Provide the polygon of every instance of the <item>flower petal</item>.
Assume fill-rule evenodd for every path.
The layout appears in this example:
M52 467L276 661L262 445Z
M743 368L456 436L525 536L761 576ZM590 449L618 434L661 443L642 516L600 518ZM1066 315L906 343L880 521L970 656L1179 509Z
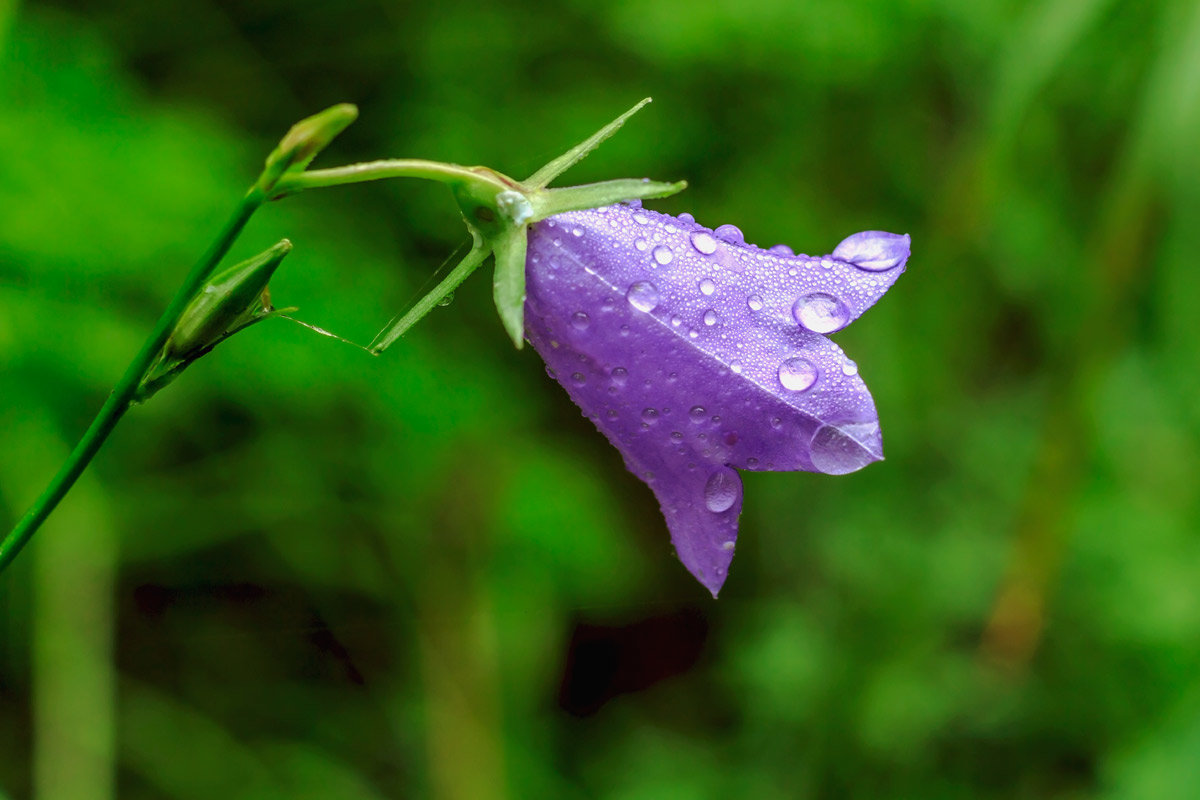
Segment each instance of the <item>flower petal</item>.
M883 457L874 403L854 364L822 333L843 327L877 299L901 271L902 259L886 272L872 273L834 258L816 259L767 251L742 243L739 230L730 225L711 231L693 223L626 205L560 215L531 228L527 264L526 333L551 372L588 416L624 456L627 466L656 493L683 564L715 595L723 583L733 552L742 497L740 479L732 467L755 470L804 470L844 474ZM873 245L853 252L897 252Z

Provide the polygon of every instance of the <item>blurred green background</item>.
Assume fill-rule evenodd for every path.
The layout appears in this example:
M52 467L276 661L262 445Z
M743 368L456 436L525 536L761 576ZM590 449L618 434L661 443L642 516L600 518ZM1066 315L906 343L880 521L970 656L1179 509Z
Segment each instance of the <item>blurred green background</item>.
M880 410L888 461L842 479L804 473L748 475L739 555L717 602L674 560L655 500L526 350L507 345L482 273L380 359L279 321L237 336L124 421L93 468L0 583L0 785L12 798L620 798L1200 798L1200 502L1200 5L1194 2L781 0L458 3L0 0L0 528L22 513L94 413L179 282L289 124L336 101L357 102L363 114L317 165L399 155L486 165L521 178L646 95L657 101L570 175L570 183L616 177L687 178L690 189L653 207L742 228L750 241L821 253L863 228L912 233L910 271L839 343L859 362ZM309 193L263 209L233 253L244 257L287 235L297 245L273 284L273 298L313 322L365 343L465 237L446 190L411 180Z

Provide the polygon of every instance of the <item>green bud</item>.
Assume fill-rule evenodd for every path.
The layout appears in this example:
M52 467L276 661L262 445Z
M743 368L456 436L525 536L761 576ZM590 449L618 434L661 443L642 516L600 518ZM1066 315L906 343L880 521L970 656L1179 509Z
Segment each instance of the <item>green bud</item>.
M290 241L284 239L270 249L211 278L184 311L164 349L165 357L174 360L187 359L213 346L226 336L243 327L261 314L270 310L269 298L266 293L268 283L284 257L292 248Z
M269 192L281 176L290 171L303 171L317 155L357 118L358 112L357 107L351 104L344 103L336 105L296 123L267 158L262 175L258 183L259 188Z

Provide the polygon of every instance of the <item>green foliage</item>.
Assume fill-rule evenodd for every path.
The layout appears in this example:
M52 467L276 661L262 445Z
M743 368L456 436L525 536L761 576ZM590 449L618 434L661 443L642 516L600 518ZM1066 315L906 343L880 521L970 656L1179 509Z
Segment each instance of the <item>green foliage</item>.
M67 502L54 534L91 549L75 553L37 540L0 582L0 787L14 797L79 797L64 764L78 764L95 797L755 798L1187 798L1194 794L1200 751L1200 9L1184 0L1109 2L61 3L0 8L0 517L12 521L27 504L107 393L189 266L278 140L279 130L331 102L357 102L360 117L320 159L331 164L395 155L488 166L526 176L639 96L656 97L638 119L571 171L572 182L645 174L688 178L685 193L653 203L768 244L825 252L845 235L866 228L913 234L910 271L864 321L838 336L860 363L881 411L888 461L837 480L809 474L749 474L741 541L729 582L717 603L671 557L661 517L650 495L543 371L534 354L514 351L493 309L487 281L474 280L378 359L274 319L222 344L152 403L134 410ZM440 188L405 181L302 194L262 209L228 263L288 236L297 249L271 282L272 301L301 307L300 318L363 342L417 293L462 237L456 206ZM587 704L571 704L590 665L605 700L599 657L617 652L619 693L578 718ZM617 651L580 646L586 630L663 626ZM76 632L112 629L111 646Z

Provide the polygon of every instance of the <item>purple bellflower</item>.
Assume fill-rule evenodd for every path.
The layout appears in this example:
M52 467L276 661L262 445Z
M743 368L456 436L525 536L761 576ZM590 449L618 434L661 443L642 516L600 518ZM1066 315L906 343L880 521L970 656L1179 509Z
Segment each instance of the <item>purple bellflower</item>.
M825 257L797 256L783 244L765 250L746 243L740 230L729 224L710 231L685 214L677 218L647 210L634 203L566 213L538 222L529 229L526 274L525 330L528 339L577 405L621 453L629 469L651 487L662 508L678 556L693 575L716 596L724 582L733 556L742 501L742 482L736 469L849 473L883 457L875 405L854 363L826 336L847 326L881 297L904 269L909 253L909 236L871 231L851 235Z
M743 488L737 470L804 470L844 475L883 457L877 413L856 365L825 335L839 331L872 305L902 273L909 254L909 236L870 231L849 236L826 257L801 256L781 244L766 250L747 244L737 227L703 228L689 215L671 217L641 208L640 200L678 193L687 183L623 179L552 189L550 183L596 148L650 101L646 99L521 182L489 168L400 159L283 174L271 195L389 177L417 177L441 181L451 188L472 238L472 248L435 287L381 331L369 348L375 354L387 349L490 257L494 257L493 295L503 328L519 349L527 338L581 409L621 452L629 469L648 484L660 502L676 551L687 568L716 596L725 581L736 543Z

